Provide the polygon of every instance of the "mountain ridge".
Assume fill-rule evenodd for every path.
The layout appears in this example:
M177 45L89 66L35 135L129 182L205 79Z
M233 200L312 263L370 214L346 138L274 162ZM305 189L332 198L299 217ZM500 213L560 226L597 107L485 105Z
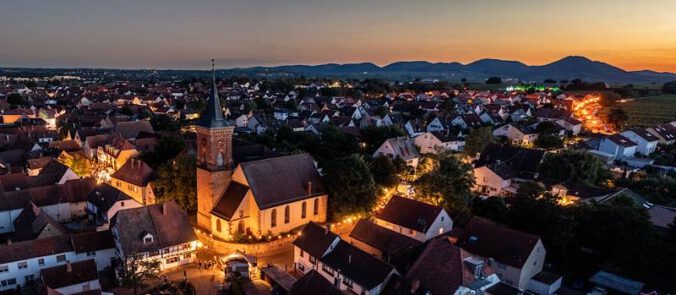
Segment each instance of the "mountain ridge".
M647 70L628 71L616 66L600 61L595 61L583 56L568 56L544 65L528 65L523 62L490 58L481 59L465 64L457 62L401 61L393 62L382 67L369 62L340 64L332 63L313 65L288 65L265 67L232 68L219 70L226 73L237 74L260 74L281 73L317 76L346 76L358 78L376 77L391 78L420 78L461 79L476 80L485 79L491 76L496 76L506 79L516 79L529 82L533 81L541 82L545 79L566 80L579 79L596 82L621 83L663 83L669 81L676 80L676 73L662 72Z

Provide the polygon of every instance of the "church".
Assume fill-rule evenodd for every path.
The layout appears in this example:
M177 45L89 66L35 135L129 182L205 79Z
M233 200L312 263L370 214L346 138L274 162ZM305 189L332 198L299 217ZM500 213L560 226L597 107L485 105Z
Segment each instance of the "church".
M282 234L306 224L311 221L321 223L326 221L328 196L324 188L313 158L308 154L301 154L278 157L260 157L256 160L251 161L251 157L233 157L233 155L249 153L251 149L244 146L233 146L233 132L235 127L232 122L224 118L218 95L214 73L213 88L207 102L206 112L196 126L197 186L198 209L197 222L201 228L210 230L211 234L224 240L234 240L250 236L258 238Z

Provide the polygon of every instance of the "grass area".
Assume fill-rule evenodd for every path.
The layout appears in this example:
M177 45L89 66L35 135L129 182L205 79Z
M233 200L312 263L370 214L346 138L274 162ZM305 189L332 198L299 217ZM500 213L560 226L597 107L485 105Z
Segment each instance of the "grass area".
M646 127L669 121L676 120L676 95L661 95L659 96L652 96L639 98L623 103L618 103L618 106L622 108L628 114L629 118L626 125L633 126Z

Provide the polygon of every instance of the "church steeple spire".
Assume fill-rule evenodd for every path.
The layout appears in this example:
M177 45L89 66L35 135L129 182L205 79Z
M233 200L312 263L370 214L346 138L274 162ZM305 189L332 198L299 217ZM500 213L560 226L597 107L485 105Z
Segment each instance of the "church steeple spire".
M218 88L216 84L215 75L215 62L212 58L212 87L210 95L207 101L206 111L198 124L204 127L211 128L225 127L229 125L227 121L224 119L221 106L220 101L218 94Z

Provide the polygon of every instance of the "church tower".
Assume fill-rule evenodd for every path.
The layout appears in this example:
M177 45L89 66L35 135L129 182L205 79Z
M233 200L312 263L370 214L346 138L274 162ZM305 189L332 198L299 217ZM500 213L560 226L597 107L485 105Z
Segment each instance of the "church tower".
M211 229L211 211L229 184L233 168L232 145L232 140L234 125L223 117L223 113L220 102L215 77L214 61L212 58L212 89L206 105L206 112L195 127L196 132L197 178L197 205L198 209L197 220L199 227Z

